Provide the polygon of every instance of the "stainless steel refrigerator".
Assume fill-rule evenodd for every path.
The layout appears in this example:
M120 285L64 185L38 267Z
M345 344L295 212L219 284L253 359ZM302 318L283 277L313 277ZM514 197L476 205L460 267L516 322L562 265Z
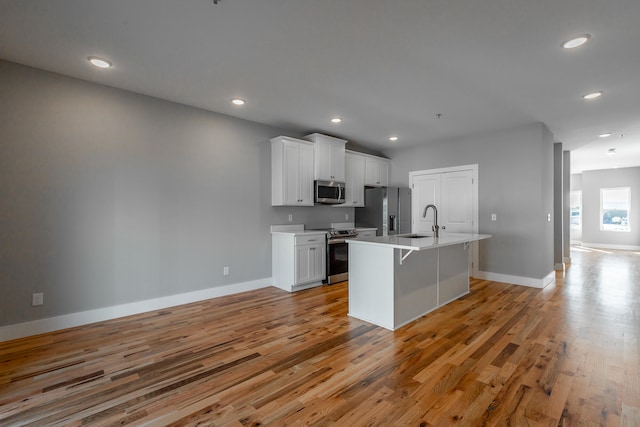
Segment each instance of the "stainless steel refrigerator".
M365 207L355 208L354 218L356 227L373 227L377 228L377 235L381 236L410 233L411 231L411 191L409 188L387 187L367 187L365 190Z

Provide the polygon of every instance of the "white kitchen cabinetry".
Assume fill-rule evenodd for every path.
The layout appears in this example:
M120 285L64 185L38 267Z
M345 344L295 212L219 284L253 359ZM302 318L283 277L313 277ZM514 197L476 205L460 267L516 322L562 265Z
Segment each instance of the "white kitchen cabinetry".
M272 233L272 272L274 285L289 292L320 286L326 275L326 232L319 231L317 232L291 233Z
M284 136L271 139L272 171L272 206L313 206L314 202L313 193L313 177L314 147L312 143Z
M390 160L373 156L366 156L365 167L365 186L388 186L389 162Z
M364 191L365 169L365 157L359 154L352 152L346 152L345 156L346 164L346 188L345 203L338 206L349 207L364 207Z
M317 180L338 181L345 182L345 145L348 141L316 133L315 133L304 137L314 143L315 152L314 155L314 178Z
M296 236L295 243L295 286L302 285L309 283L321 281L325 278L326 264L326 256L325 235L317 236Z

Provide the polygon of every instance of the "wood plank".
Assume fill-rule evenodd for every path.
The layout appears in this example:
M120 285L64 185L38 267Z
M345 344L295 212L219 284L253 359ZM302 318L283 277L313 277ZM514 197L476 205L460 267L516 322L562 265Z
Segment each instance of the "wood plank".
M549 288L543 290L473 279L469 294L393 332L348 317L347 283L289 294L273 287L22 339L0 343L0 425L209 425L213 426L280 425L479 425L610 425L640 426L640 297L638 256L629 251L572 253L573 263ZM624 269L625 275L603 273ZM615 263L616 270L602 268Z

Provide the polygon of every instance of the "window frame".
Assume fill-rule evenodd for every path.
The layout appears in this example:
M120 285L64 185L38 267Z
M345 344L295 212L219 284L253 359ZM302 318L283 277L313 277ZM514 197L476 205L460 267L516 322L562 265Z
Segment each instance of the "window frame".
M631 187L614 187L612 188L601 188L600 191L599 227L601 231L626 232L631 232L630 215L631 217ZM623 208L605 208L605 196L608 191L626 191L626 206ZM606 213L605 210L612 211L616 210L621 211L626 210L626 217L621 218L620 220L627 223L618 224L606 223L604 221ZM615 216L614 218L619 218L619 216Z

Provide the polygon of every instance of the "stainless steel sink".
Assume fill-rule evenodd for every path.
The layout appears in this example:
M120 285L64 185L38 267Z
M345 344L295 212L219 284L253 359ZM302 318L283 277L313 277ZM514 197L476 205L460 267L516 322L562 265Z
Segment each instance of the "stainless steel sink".
M397 237L408 238L426 238L433 237L432 235L422 234L406 234L402 235L398 235Z

